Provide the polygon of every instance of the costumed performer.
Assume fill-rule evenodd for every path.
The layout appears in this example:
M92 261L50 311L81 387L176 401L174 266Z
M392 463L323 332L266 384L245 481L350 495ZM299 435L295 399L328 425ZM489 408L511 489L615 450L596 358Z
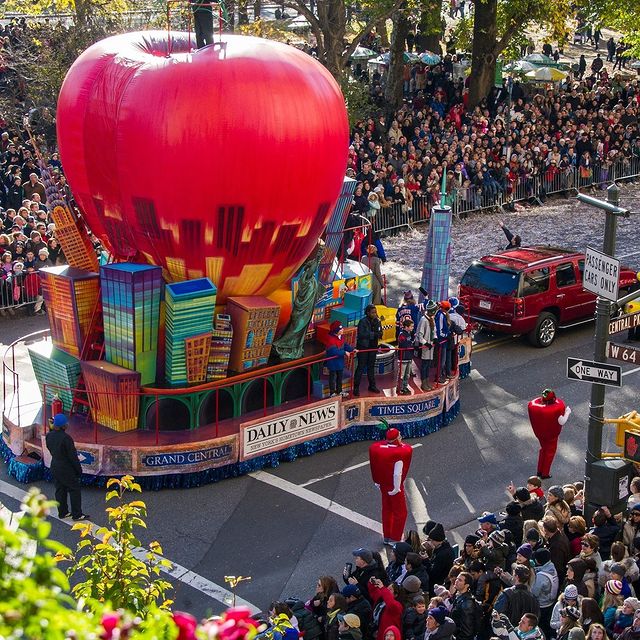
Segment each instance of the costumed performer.
M540 397L535 398L528 403L528 409L529 417L534 433L540 444L537 469L537 475L543 480L551 477L550 472L553 460L557 449L558 439L563 426L568 420L571 410L551 389L545 389Z
M391 544L401 541L407 516L407 508L404 490L404 484L412 458L412 446L403 443L399 430L395 428L388 428L388 424L383 419L383 424L386 429L386 440L374 442L369 448L370 467L373 481L381 492L382 504L382 521L384 544Z

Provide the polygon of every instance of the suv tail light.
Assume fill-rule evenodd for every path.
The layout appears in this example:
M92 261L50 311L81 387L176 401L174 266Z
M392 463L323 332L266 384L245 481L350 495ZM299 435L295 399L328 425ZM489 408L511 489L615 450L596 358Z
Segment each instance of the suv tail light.
M514 316L517 317L522 317L524 314L524 300L521 298L516 298L514 301Z

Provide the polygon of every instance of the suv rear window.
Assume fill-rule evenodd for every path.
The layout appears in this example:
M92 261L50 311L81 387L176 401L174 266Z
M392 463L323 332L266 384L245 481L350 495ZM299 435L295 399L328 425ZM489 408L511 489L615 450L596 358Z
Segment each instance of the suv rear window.
M495 268L478 263L470 266L465 273L461 280L461 285L490 292L499 295L514 295L518 288L520 273L515 271Z

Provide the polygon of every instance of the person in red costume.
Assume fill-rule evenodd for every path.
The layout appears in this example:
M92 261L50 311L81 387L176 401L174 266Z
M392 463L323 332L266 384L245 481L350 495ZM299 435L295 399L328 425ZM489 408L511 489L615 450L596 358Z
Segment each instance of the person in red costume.
M572 410L549 389L545 389L541 396L530 401L528 405L529 418L535 435L540 443L540 450L538 458L537 475L543 480L551 477L550 472L552 463L557 449L558 439L562 428L567 421Z
M407 509L403 485L408 472L412 456L412 446L402 443L402 438L397 428L387 428L386 435L386 440L373 443L369 449L369 455L371 471L373 481L380 490L382 499L382 519L384 543L389 544L401 541L407 516ZM389 426L383 420L385 427Z

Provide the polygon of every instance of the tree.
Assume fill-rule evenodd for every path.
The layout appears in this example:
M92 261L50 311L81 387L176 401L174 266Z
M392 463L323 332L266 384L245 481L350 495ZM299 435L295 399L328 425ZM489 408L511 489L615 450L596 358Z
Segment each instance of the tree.
M390 63L385 90L385 100L389 108L397 109L401 106L403 95L403 79L404 55L406 38L409 31L409 21L405 11L397 10L393 17L393 27L391 39Z
M129 0L56 0L55 11L60 12L69 11L74 14L74 21L77 26L85 27L92 22L101 21L107 14L120 13L128 9L135 8L135 3ZM7 0L4 6L4 11L37 16L45 15L51 11L51 0Z
M339 79L343 73L351 56L363 38L369 34L375 26L390 17L404 4L405 0L372 0L362 3L363 21L349 41L347 37L351 26L347 18L347 6L345 0L319 0L317 7L317 16L309 9L303 0L285 0L286 6L293 8L305 17L309 23L317 44L317 55L320 62L325 65L335 78Z
M512 39L529 27L535 25L547 28L550 32L551 39L564 42L568 35L567 22L573 11L570 0L547 0L542 2L538 0L477 0L474 4L475 8L472 57L472 66L470 80L469 104L472 108L488 95L494 81L496 60L510 44Z
M145 528L146 504L141 501L124 501L127 492L141 492L140 485L134 482L133 476L124 476L120 479L112 478L107 483L106 503L116 499L118 506L106 508L111 528L100 527L93 537L91 523L76 523L71 529L79 531L81 537L75 553L67 558L74 563L69 571L69 577L84 578L71 589L75 597L85 599L90 602L110 603L115 609L124 609L132 613L144 616L152 608L166 609L173 603L165 597L171 587L171 583L159 577L161 570L171 567L171 563L162 557L162 550L158 542L152 542L149 546L150 551L140 558L135 550L142 545L133 531L140 527Z
M416 39L416 44L420 50L427 50L440 54L441 50L440 44L443 38L444 32L444 21L441 14L442 4L437 0L423 0L420 4L420 18L418 24L418 35Z

